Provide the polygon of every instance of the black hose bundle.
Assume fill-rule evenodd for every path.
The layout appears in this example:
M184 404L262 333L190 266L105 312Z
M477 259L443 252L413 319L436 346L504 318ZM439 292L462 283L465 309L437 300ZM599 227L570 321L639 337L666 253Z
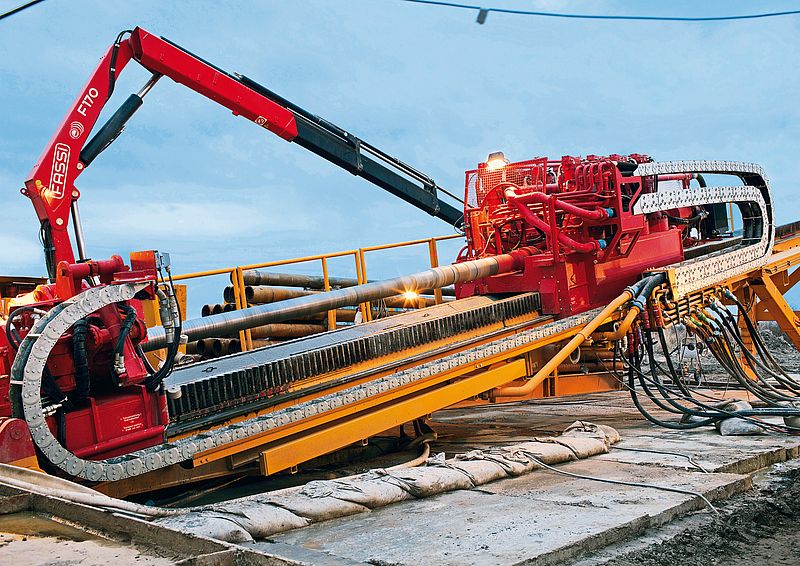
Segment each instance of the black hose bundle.
M182 320L180 310L175 302L175 296L174 285L169 267L167 269L169 284L169 296L164 298L169 300L174 309L175 316L172 342L167 344L167 354L160 368L145 379L143 383L148 391L152 392L158 389L163 381L173 370L180 346L182 327ZM145 361L146 365L149 365L144 354L138 349L139 354Z
M73 355L75 370L75 375L76 387L72 398L76 401L84 400L90 394L90 381L86 343L88 332L88 320L85 318L76 322L73 326Z
M738 407L728 399L714 404L700 401L677 372L662 328L656 329L666 364L666 368L655 358L655 344L644 308L650 296L661 280L648 278L639 282L632 303L644 313L645 330L637 326L628 332L628 351L622 355L619 342L615 344L612 368L606 368L629 390L633 403L647 420L659 426L676 430L686 430L717 424L724 420L734 418L750 422L761 428L794 433L800 432L797 428L764 422L760 418L768 416L793 417L800 414L800 408L789 406L787 402L799 399L794 394L800 387L768 354L768 349L745 312L741 310L749 329L753 328L757 357L747 350L732 314L722 304L712 303L711 308L714 314L709 316L700 308L693 317L687 317L686 326L702 339L723 368L742 386L766 403L766 408ZM680 422L670 421L657 417L645 408L639 396L639 391L660 409L668 413L681 416ZM749 367L759 377L757 382L750 378L735 354L737 345L743 352ZM627 369L627 380L615 370L618 355ZM649 371L641 369L646 365Z
M647 420L662 427L677 430L687 430L715 424L725 419L736 418L750 422L762 428L794 433L800 432L800 429L763 422L759 417L773 416L790 417L800 414L800 409L781 407L761 409L727 410L723 407L730 402L725 401L715 406L704 403L691 396L682 396L641 371L642 357L637 353L633 353L624 361L628 369L627 388L636 407ZM671 413L682 413L684 418L681 422L666 421L656 417L644 408L637 394L637 376L639 386L655 405ZM674 408L669 408L663 399L659 399L646 384L654 385L667 399ZM676 398L695 405L703 410L692 409L677 402ZM670 397L668 392L672 393L675 398ZM612 368L610 372L617 374ZM625 384L621 377L616 376Z
M115 344L114 352L115 356L122 356L124 348L125 341L128 337L137 317L137 313L135 309L129 305L123 304L120 308L127 313L120 326L120 330L116 345Z

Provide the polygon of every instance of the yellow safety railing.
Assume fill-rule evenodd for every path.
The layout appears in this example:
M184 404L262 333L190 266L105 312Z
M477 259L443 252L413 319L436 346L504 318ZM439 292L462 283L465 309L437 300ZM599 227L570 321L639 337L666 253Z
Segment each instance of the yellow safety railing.
M248 308L243 272L249 270L320 261L325 291L331 290L329 279L329 260L349 256L354 258L356 277L359 284L367 283L366 253L419 245L427 245L431 268L438 267L438 242L464 237L458 233L452 235L435 237L374 246L289 259L257 263L239 266L222 268L175 275L172 278L174 282L228 274L233 288L234 302L237 310ZM250 329L239 332L242 350L247 351L253 349L253 344ZM367 321L373 318L368 302L359 306L363 320ZM336 311L328 311L327 316L327 325L330 330L336 327ZM434 294L436 304L442 304L442 293L440 289L435 289Z

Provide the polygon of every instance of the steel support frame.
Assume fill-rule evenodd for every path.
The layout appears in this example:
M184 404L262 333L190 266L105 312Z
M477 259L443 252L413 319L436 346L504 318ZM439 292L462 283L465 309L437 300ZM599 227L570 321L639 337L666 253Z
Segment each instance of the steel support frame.
M758 281L750 284L761 302L765 305L765 312L769 312L769 318L775 321L790 340L795 348L800 349L800 320L785 299L782 291L766 271L762 271L761 277ZM780 287L787 288L786 284Z
M321 445L328 453L364 439L372 434L398 426L470 397L476 396L487 390L516 379L525 374L525 361L520 358L479 373L479 379L464 378L453 382L445 381L430 388L372 410L357 414L332 422L263 450L259 455L260 473L267 475L292 468L319 455Z
M509 382L527 377L528 373L523 359L519 365L512 363L528 352L572 337L580 328L572 328L504 353L490 355L480 361L472 362L393 391L367 398L360 402L343 407L339 410L322 413L315 418L293 423L266 433L229 444L224 447L195 455L193 459L194 466L200 466L219 459L230 457L234 467L249 463L255 459L273 443L282 442L287 438L302 437L319 451L320 447L313 438L308 438L309 432L356 415L382 410L411 396L417 397L421 391L434 391L444 383L458 379L472 383L477 392L439 405L439 410ZM485 378L487 372L495 368L498 364L511 365L515 373L503 372L503 381L494 384L494 378ZM362 429L359 439L363 439L388 429L391 425L377 430ZM405 422L409 422L420 416L413 411L407 414Z

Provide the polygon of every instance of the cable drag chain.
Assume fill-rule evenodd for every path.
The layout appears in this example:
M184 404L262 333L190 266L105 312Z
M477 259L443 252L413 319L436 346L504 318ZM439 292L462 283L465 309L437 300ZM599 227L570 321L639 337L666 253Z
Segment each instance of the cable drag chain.
M596 309L537 327L383 377L264 415L163 444L105 460L83 460L65 449L51 433L44 420L40 392L44 363L59 337L76 321L107 305L132 298L136 291L134 285L126 284L89 289L39 319L20 347L16 365L12 370L13 379L23 378L23 400L26 420L30 426L34 442L51 463L72 476L95 482L122 480L189 460L196 454L237 441L378 395L462 366L475 363L486 357L513 350L584 324L601 311Z
M728 161L696 160L654 162L640 164L633 174L639 176L684 173L732 174L741 178L745 185L728 187L704 187L686 190L661 190L640 196L632 208L637 214L666 210L678 207L725 202L735 202L741 207L745 228L751 227L755 232L748 238L743 237L741 245L663 267L658 270L674 270L673 292L677 295L675 299L719 281L740 275L764 265L770 256L775 238L775 230L772 199L769 181L761 166L756 164ZM760 210L756 212L749 210L750 205L756 205Z

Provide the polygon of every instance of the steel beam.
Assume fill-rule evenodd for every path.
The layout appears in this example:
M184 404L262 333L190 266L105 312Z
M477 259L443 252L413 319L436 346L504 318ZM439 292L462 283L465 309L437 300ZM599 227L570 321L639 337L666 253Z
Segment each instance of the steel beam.
M330 423L323 427L309 431L304 435L292 438L278 445L269 447L259 454L259 463L262 474L267 475L292 468L319 455L321 445L331 452L368 437L367 431L378 431L387 430L431 413L442 408L479 394L525 375L525 360L518 359L482 372L479 378L466 378L452 383L446 382L432 388L379 407L369 412L361 413Z
M761 301L763 301L770 314L770 317L777 322L779 326L789 338L796 349L800 350L800 335L799 320L779 289L767 273L763 273L759 284L753 284L752 286Z

